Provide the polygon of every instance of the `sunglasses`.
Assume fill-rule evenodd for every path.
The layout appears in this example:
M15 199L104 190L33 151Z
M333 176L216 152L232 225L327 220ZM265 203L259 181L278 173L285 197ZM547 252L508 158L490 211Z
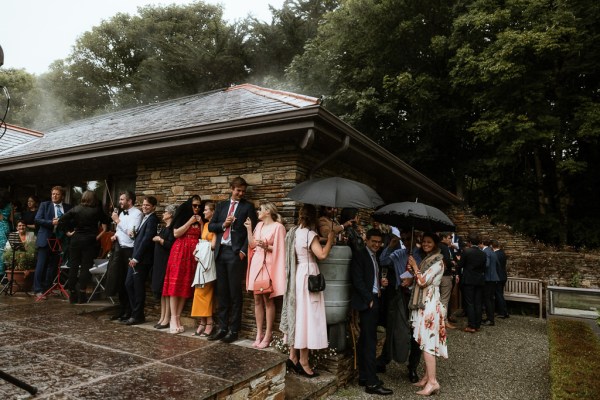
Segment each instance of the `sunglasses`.
M192 204L192 208L198 208L201 206L198 204Z

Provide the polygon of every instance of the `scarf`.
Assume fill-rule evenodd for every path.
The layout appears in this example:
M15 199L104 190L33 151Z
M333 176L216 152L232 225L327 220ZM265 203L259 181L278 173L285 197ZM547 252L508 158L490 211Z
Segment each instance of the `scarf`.
M423 288L419 286L416 280L413 289L409 306L410 310L424 309L425 307L423 300ZM420 262L419 269L423 276L429 268L434 264L443 260L443 257L439 249L438 249L430 253Z

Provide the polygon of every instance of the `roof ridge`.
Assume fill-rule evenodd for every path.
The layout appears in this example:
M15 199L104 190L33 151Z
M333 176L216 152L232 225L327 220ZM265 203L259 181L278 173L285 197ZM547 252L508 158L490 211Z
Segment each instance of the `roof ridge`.
M292 92L282 90L266 88L262 87L252 84L248 83L232 86L224 91L228 91L245 89L251 92L265 97L284 102L285 103L300 108L297 104L283 100L281 97L272 95L277 95L294 98L300 100L314 103L315 105L319 105L321 103L321 99L315 97L303 95Z

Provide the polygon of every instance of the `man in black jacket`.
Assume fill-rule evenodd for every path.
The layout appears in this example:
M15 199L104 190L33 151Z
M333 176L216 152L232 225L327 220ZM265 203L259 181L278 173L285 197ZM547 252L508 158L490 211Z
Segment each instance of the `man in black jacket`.
M504 296L504 290L507 280L507 272L506 268L507 262L507 257L504 251L501 247L498 241L494 239L491 242L492 248L497 256L498 262L498 267L497 271L499 279L499 281L496 287L496 304L497 312L502 319L509 318L506 302Z
M483 251L478 248L480 241L479 236L475 234L470 234L467 240L467 246L463 251L459 264L461 272L461 285L466 308L466 312L468 319L468 325L464 330L471 333L477 332L480 328L482 319L482 292L485 281L485 273L487 256Z
M391 395L393 391L384 387L376 374L376 359L377 327L381 294L381 288L388 285L387 279L381 279L381 274L376 255L382 244L382 232L376 229L370 229L366 235L366 247L353 254L351 267L352 289L351 305L359 312L360 322L360 334L357 346L357 351L359 374L359 385L366 386L366 392L370 394Z
M157 199L151 195L143 199L142 208L143 217L141 223L136 232L133 249L125 282L125 286L128 294L131 310L131 317L127 320L123 322L127 325L135 325L145 322L144 310L146 289L145 286L147 276L153 264L154 254L154 243L152 240L157 231L158 219L155 213L157 203Z

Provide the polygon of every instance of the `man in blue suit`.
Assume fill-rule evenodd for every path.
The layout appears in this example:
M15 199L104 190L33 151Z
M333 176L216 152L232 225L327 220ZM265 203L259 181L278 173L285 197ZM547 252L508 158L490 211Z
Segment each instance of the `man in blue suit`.
M157 199L153 196L149 196L144 198L142 205L143 218L135 236L132 256L129 263L125 284L129 299L131 310L131 317L127 320L123 322L127 325L137 325L145 322L144 310L145 302L145 285L147 276L153 264L154 254L154 243L152 239L157 233L158 218L155 213L157 203Z
M253 229L256 225L257 217L255 206L244 198L248 184L242 177L235 177L230 184L231 192L231 199L217 203L214 215L209 224L209 231L217 234L215 250L215 257L217 273L217 315L219 319L219 327L209 336L208 340L220 340L226 343L231 343L237 339L241 325L242 303L242 280L245 276L245 270L247 262L248 246L247 230L244 223L248 217L251 221Z
M71 209L71 205L63 202L65 195L65 189L60 186L56 186L51 189L51 201L46 201L41 203L35 217L35 223L40 227L38 232L36 241L37 253L37 261L35 270L33 287L36 300L42 298L44 292L50 288L54 278L58 260L57 258L58 252L53 252L49 245L48 239L56 239L56 228L60 217L65 213Z
M495 326L495 321L494 315L495 313L495 297L496 287L499 280L498 272L499 264L497 256L493 249L490 246L490 240L485 238L480 245L481 249L486 255L485 284L483 294L483 302L485 307L486 319L483 323L483 325L490 326Z

